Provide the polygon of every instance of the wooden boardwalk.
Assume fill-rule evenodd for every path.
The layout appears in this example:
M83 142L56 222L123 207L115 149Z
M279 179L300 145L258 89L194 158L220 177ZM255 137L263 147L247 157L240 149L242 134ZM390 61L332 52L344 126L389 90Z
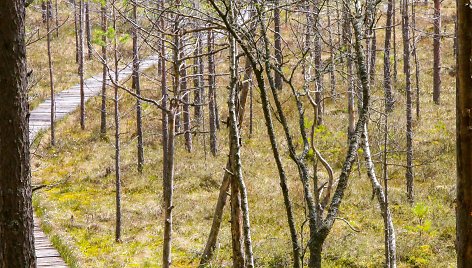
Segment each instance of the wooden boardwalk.
M38 268L50 267L65 268L67 266L56 249L53 246L42 230L40 229L38 219L34 216L34 232L37 263ZM76 85L68 89L60 92L55 95L55 102L56 106L55 115L55 121L59 120L63 118L68 114L76 110L80 105L80 85ZM30 124L29 122L30 133L29 138L32 143L39 132L49 129L51 122L51 118L50 114L51 110L51 100L47 99L30 113ZM100 94L102 85L102 73L84 81L84 86L85 100ZM149 68L157 63L158 58L154 56L140 61L140 69L141 72ZM132 72L131 66L127 66L119 71L119 80L122 81L130 77Z

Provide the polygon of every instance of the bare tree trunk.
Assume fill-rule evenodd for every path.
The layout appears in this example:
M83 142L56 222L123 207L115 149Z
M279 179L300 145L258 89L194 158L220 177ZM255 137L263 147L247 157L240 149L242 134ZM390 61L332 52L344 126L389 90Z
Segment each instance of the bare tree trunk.
M190 91L187 84L187 69L186 62L184 61L179 64L180 68L180 91L182 92L183 108L183 125L185 141L185 145L187 152L191 152L193 147L192 142L191 124L190 107ZM185 45L182 37L180 41L181 45L180 57L181 59L185 57L184 53Z
M390 58L391 44L392 30L393 4L393 0L388 0L387 5L387 9L386 28L385 32L384 55L384 79L383 83L384 87L385 105L386 105L385 110L388 113L392 111L394 105L394 101L392 93L391 68Z
M104 0L101 5L101 30L103 31L102 40L102 49L101 47L103 64L102 71L102 81L101 104L101 115L100 132L102 136L105 136L107 132L107 113L106 106L107 95L106 91L107 87L107 47L107 36L105 33L107 30L107 0Z
M249 210L247 192L242 172L241 153L241 141L240 128L239 124L240 120L236 102L238 94L238 75L237 52L236 43L233 36L230 39L230 86L229 85L230 92L228 100L229 122L230 132L230 155L231 169L233 174L232 179L232 189L236 187L239 189L240 201L240 208L242 211L242 215L244 239L243 238L245 253L245 262L243 267L253 268L254 264L251 235L250 230ZM233 21L234 15L234 7L231 0L230 0L231 10L231 18ZM234 255L232 259L236 259Z
M88 50L87 58L89 61L92 57L93 50L92 46L91 27L90 21L89 0L85 0L84 4L85 16L85 29L87 46Z
M36 267L33 230L33 218L29 140L29 113L27 91L27 78L25 35L25 2L18 0L2 0L0 4L0 13L2 17L0 21L0 76L0 83L3 87L0 91L0 147L0 202L0 267L19 267L32 268Z
M441 0L434 0L434 16L433 20L434 28L433 56L434 56L433 79L433 100L436 104L440 104L441 79L440 75L441 69L441 61L440 48L441 36L440 32L441 24Z
M332 98L336 98L336 75L335 77L336 69L336 64L335 53L336 49L334 45L333 36L333 29L332 25L331 16L329 15L327 16L328 24L328 40L330 56L330 66L329 70L330 74L330 80L331 96ZM330 14L330 5L326 5L327 11L327 13Z
M375 173L375 168L372 159L371 155L369 142L367 125L365 125L362 139L363 139L364 158L365 158L368 177L370 178L373 190L373 191L377 197L381 211L382 216L384 220L384 229L386 241L386 246L385 250L386 254L386 263L388 268L396 268L396 240L394 227L392 218L391 213L389 209L386 197L386 193L379 182Z
M347 60L346 60L348 79L347 95L348 109L348 143L352 134L353 136L355 129L355 95L354 91L355 89L354 84L353 61L351 58L351 51L352 43L351 38L352 34L350 26L351 23L349 15L349 11L347 7L343 4L343 44L347 49Z
M214 48L214 33L210 30L208 33L207 45L208 45L208 82L209 114L210 136L210 150L213 156L216 156L217 152L217 115L215 93L216 90L215 85L215 75Z
M115 34L114 41L114 81L114 109L115 131L115 170L116 206L116 214L115 237L115 242L121 242L122 217L121 210L121 162L120 127L119 97L118 91L119 75L118 63L119 65L118 52L118 46L117 48L118 39ZM116 29L116 0L114 0L112 4L113 12L113 28Z
M159 60L161 69L160 73L161 77L161 91L162 97L161 106L166 109L168 108L168 101L167 78L166 61L165 54L166 56L165 41L165 36L162 32L159 37L160 47L160 53L161 55ZM168 119L169 121L168 113L163 110L162 113L162 137L163 159L163 167L168 167L167 166L168 158L167 160L168 154L167 152L168 148L168 142L169 126ZM160 11L164 9L165 0L159 0L158 4ZM159 22L161 29L164 29L165 25L165 21L162 15ZM163 178L167 178L167 169L163 168Z
M318 111L317 112L316 124L321 125L323 124L324 103L323 98L323 75L322 56L321 33L318 31L314 31L314 51L315 75L315 99L317 106ZM313 22L313 26L317 29L321 29L320 18L320 7L321 3L317 0L315 0L313 4L314 9L313 10L314 14L313 17L314 21Z
M75 46L76 50L75 57L76 63L79 64L79 45L80 47L79 40L79 16L77 8L77 0L71 0L73 1L74 11L74 24L75 42ZM79 2L81 1L79 0L78 0Z
M59 37L59 20L58 5L58 1L60 0L56 0L55 3L55 12L56 16L55 17L56 37Z
M138 32L137 9L137 4L136 0L133 0L133 24L132 28L133 50L133 64L132 83L132 87L135 91L137 96L141 96L140 79L139 71L140 61L139 55ZM143 133L142 120L142 111L141 102L140 98L136 98L136 122L137 144L137 164L138 172L141 173L143 172L144 162Z
M409 24L408 0L402 0L402 31L403 35L404 57L405 88L406 94L406 141L407 145L406 152L407 150L406 176L407 194L409 202L414 202L414 190L413 167L413 157L412 138L413 134L412 127L412 99L411 82L410 59L410 47Z
M84 34L83 30L84 24L83 25L84 19L83 20L84 15L83 0L79 0L78 24L79 54L79 67L80 89L80 121L81 129L84 130L85 128L85 104L84 83Z
M51 123L50 128L51 138L50 142L51 146L55 146L56 143L55 138L55 104L54 87L53 66L52 62L51 43L50 22L50 18L47 18L47 23L46 21L47 29L47 50L48 58L49 72L50 84L51 106L51 112L50 117ZM47 13L49 13L49 10L50 6L48 3L47 8Z
M396 39L397 41L396 30L396 0L392 0L392 11L393 9L392 15L392 19L393 19L392 23L393 27L392 26L393 36L393 77L394 85L396 85L398 80L398 65L397 48L397 44ZM402 1L404 0L400 0L398 1Z
M413 50L413 54L415 65L415 75L416 97L416 117L418 121L420 118L420 75L419 60L417 51L416 32L416 12L415 10L416 4L414 1L412 4L412 30Z
M245 257L243 247L242 219L241 204L241 196L238 184L236 178L231 174L231 229L232 247L232 251L233 267L241 268L245 268Z
M203 60L201 55L203 50L202 34L199 32L195 33L196 43L197 47L194 51L193 74L194 75L193 80L194 92L194 104L195 102L194 111L194 118L197 125L199 127L201 126L203 117L203 103L204 103L203 99L204 95L203 77Z
M174 166L174 149L175 127L175 104L171 104L170 111L168 115L169 123L168 129L167 154L167 164L164 168L166 169L164 178L163 183L163 187L164 221L164 232L163 255L163 268L169 268L171 265L171 255L172 233L172 228L173 192Z
M370 77L371 83L375 83L376 67L376 62L377 38L376 31L374 28L372 31L372 35L370 53Z
M471 3L467 0L457 0L457 10L458 29L457 34L458 39L457 74L456 120L457 150L457 180L456 219L456 236L457 268L469 268L472 262L472 217L471 213L472 209L472 135L471 127L472 121L471 109L472 105L472 68L471 64L472 58L472 33L470 30L472 27L472 10L469 5Z
M282 41L280 25L280 10L279 6L280 4L280 0L275 0L274 17L274 38L275 58L276 62L275 66L277 69L281 69L282 61ZM282 78L279 72L275 71L274 74L274 83L278 90L282 90Z

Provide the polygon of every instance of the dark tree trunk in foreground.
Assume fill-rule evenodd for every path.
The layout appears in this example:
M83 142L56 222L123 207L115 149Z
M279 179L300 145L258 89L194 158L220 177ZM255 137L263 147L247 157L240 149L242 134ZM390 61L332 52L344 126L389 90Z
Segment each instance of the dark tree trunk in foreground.
M0 267L19 267L32 268L36 267L33 232L33 217L30 167L28 113L26 69L25 30L25 16L24 1L16 0L1 0L0 5L0 13L2 17L0 21L0 84L2 88L0 92L0 213Z
M472 9L470 8L468 0L458 0L457 5L458 9L457 13L458 41L457 70L457 123L456 127L457 135L457 188L456 211L456 221L457 235L456 239L457 259L457 268L471 268L472 260L472 157L472 67L471 63L472 59Z
M439 104L440 102L441 77L440 76L441 67L440 42L441 36L440 32L441 24L441 11L440 13L441 5L441 0L434 0L434 16L433 20L434 28L434 32L433 53L434 57L433 76L433 100L435 104Z

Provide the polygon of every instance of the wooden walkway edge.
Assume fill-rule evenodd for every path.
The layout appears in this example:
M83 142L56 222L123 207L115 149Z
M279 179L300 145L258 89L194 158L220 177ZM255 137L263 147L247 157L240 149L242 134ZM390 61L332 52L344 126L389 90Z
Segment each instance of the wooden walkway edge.
M49 267L64 268L68 267L48 238L40 228L38 219L34 216L34 230L35 246L37 261L37 267L42 268ZM80 84L60 92L55 95L55 103L56 107L55 116L55 121L62 119L68 114L76 110L80 105ZM47 99L31 112L30 111L29 133L30 144L34 141L40 131L49 129L51 122L51 100ZM102 83L102 74L98 74L84 81L85 101L101 93ZM156 64L158 60L157 56L151 56L151 57L141 60L140 65L141 72ZM132 73L132 66L127 66L119 71L119 80L120 82L130 77Z

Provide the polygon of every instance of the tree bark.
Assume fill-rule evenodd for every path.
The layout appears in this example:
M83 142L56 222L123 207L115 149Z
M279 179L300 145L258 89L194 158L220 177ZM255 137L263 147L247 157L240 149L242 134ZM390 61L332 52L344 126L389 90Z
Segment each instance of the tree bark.
M276 62L275 66L277 69L281 69L282 61L282 41L280 25L280 10L279 6L280 4L280 0L275 0L274 17L274 38L275 58ZM275 85L278 90L282 90L282 78L279 72L275 71L274 74L274 81Z
M385 110L387 113L393 111L394 101L392 93L391 68L390 57L391 46L392 28L393 6L393 0L388 0L387 5L387 9L386 28L385 32L384 53L384 79L383 83L384 87L385 106L386 106Z
M115 131L115 192L116 190L115 197L116 208L115 239L116 242L121 242L122 221L121 204L121 155L120 132L120 121L119 98L118 90L119 76L119 71L118 66L119 62L118 53L118 39L115 34L114 41L114 52L114 109ZM113 27L116 31L116 21L117 23L115 0L114 0L112 4L113 12Z
M90 15L89 4L90 6L89 0L86 0L85 4L84 2L85 20L85 30L87 46L88 50L87 57L88 60L91 60L93 51L92 45L91 26L90 19Z
M78 33L79 49L78 47L79 55L79 68L78 72L80 81L80 121L81 129L84 130L85 128L85 105L84 82L84 27L84 11L83 0L79 0L78 24Z
M132 87L135 91L137 96L141 96L140 77L139 72L140 60L139 55L138 32L137 9L137 4L136 0L134 0L133 3L132 19L133 19L132 33L133 47L133 60L132 83ZM140 98L136 98L136 123L137 145L137 168L139 173L143 173L144 161L143 133L142 120L142 111L141 102Z
M100 132L102 136L105 136L107 132L107 109L106 111L107 103L106 105L107 97L107 92L106 94L107 84L108 71L107 64L107 35L105 34L107 30L107 0L104 0L101 5L101 30L103 31L102 40L102 45L101 49L103 62L102 65L102 81L101 104L101 115Z
M0 2L0 13L2 17L0 21L0 83L2 87L0 93L0 144L0 267L23 267L32 268L36 267L33 231L33 218L31 180L29 141L29 111L27 94L25 32L25 2L18 0L5 0Z
M52 62L51 43L50 22L50 18L47 18L47 23L46 21L47 29L47 44L48 64L49 68L50 88L51 104L50 111L51 109L50 120L50 134L51 134L50 138L51 138L50 142L51 146L55 146L55 122L55 104L54 85L53 66ZM51 5L47 4L47 13L49 13L49 9ZM50 0L48 0L49 3Z
M216 156L218 150L217 149L217 112L215 94L216 89L215 86L215 71L214 45L214 33L210 30L208 33L207 46L208 44L208 87L209 107L210 141L210 150L213 156Z
M433 52L434 59L433 74L433 100L435 104L440 104L441 79L440 75L441 69L441 61L440 48L441 36L440 32L441 24L441 0L434 0L434 16L433 21L434 29Z
M456 104L457 158L457 179L456 220L457 234L456 238L457 264L457 268L467 268L471 267L472 261L472 178L472 93L472 32L472 11L469 0L457 0L458 51L457 60L457 91Z
M406 169L406 177L407 195L409 202L413 203L414 199L414 193L413 162L413 155L412 140L413 136L412 123L412 96L411 85L410 50L409 20L408 4L409 6L408 0L402 0L402 32L403 36L404 56L403 54L404 60L405 88L406 94L406 153L407 158Z

